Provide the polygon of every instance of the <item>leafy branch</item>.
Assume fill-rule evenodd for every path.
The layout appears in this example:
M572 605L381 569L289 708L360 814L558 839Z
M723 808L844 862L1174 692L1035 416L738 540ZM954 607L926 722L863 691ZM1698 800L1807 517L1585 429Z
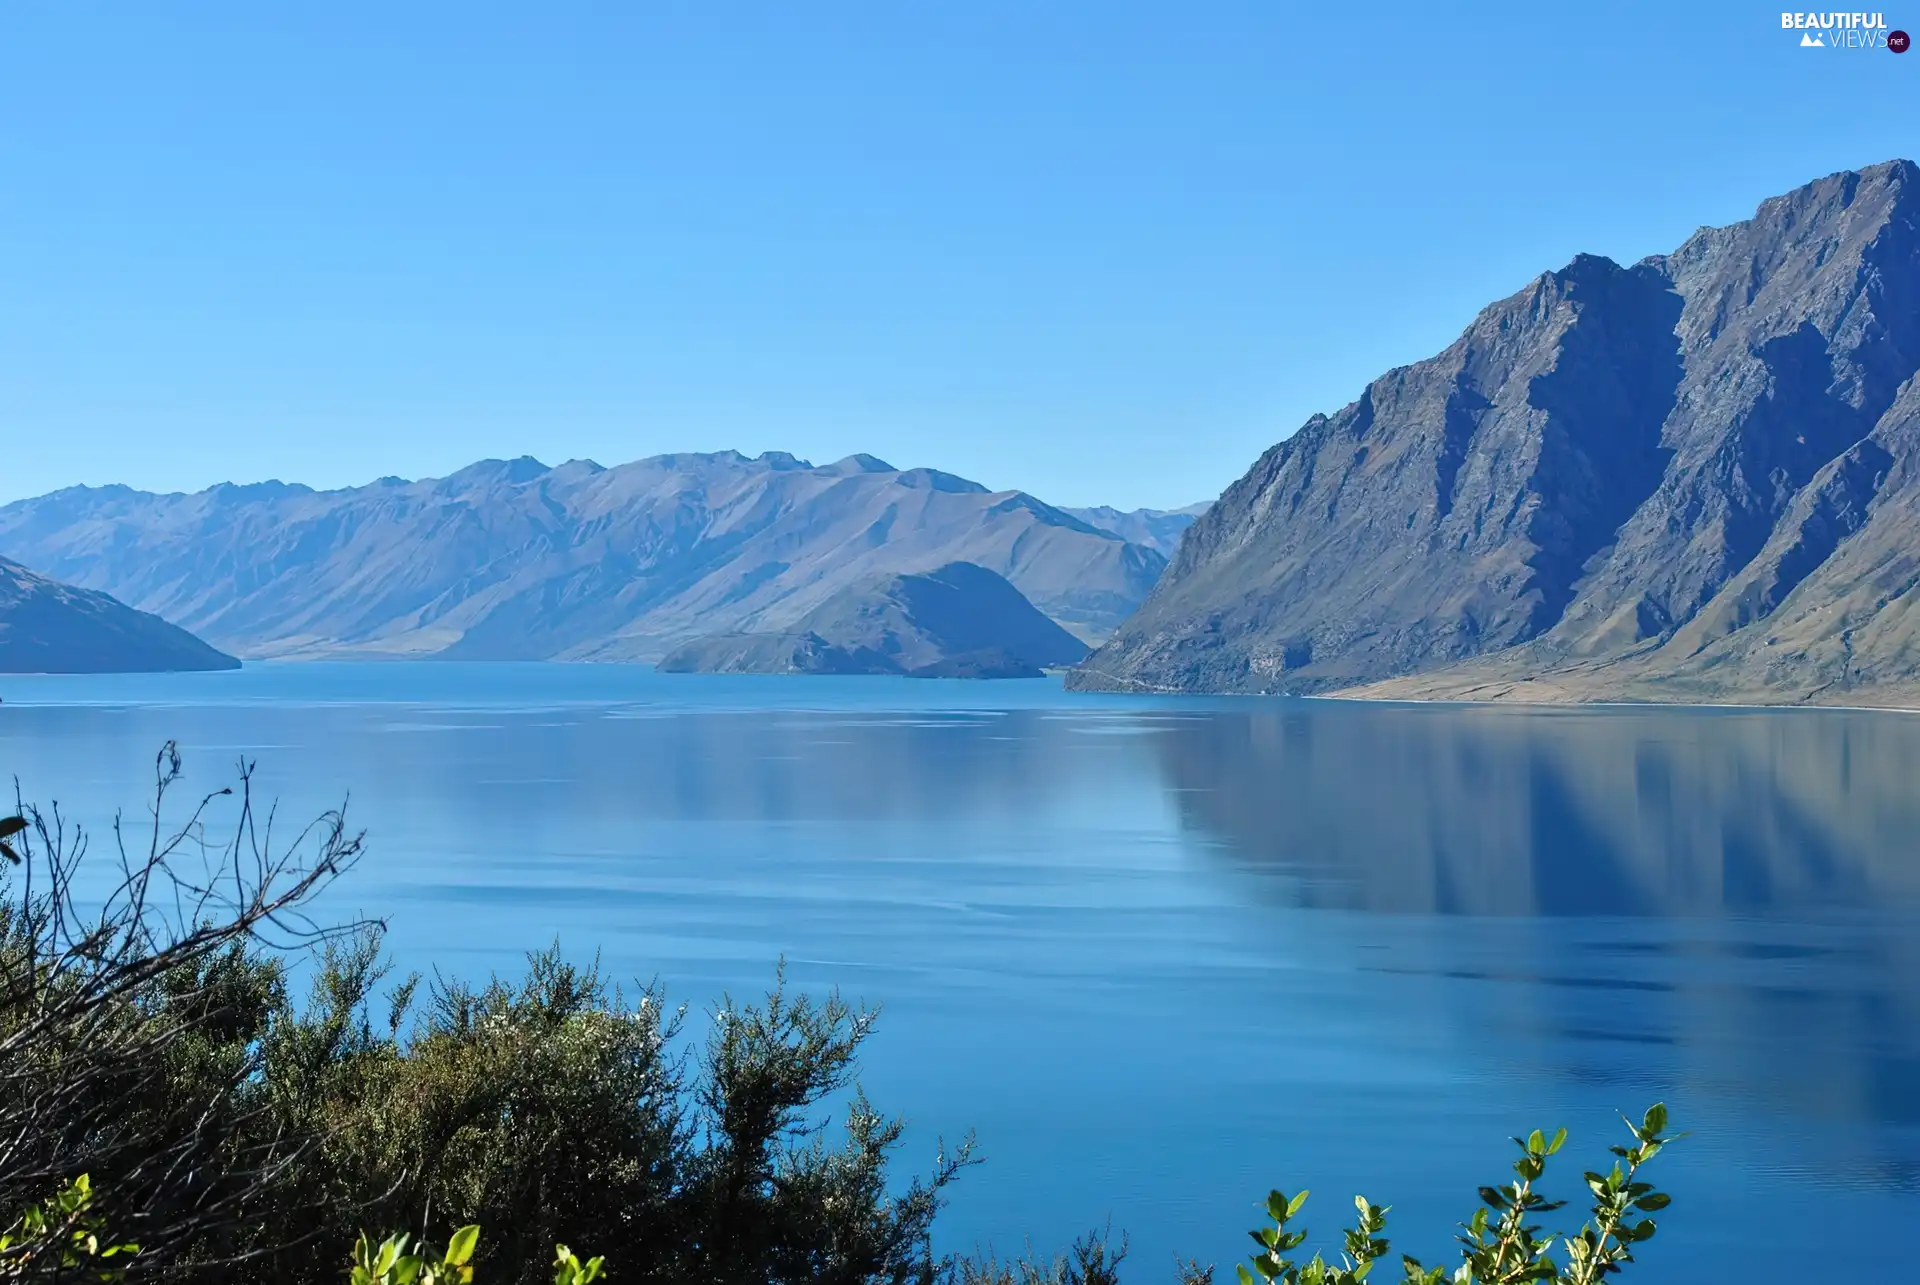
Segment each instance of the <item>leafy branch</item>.
M1516 1181L1479 1189L1483 1204L1461 1228L1462 1262L1449 1274L1444 1266L1428 1267L1411 1255L1402 1256L1403 1280L1408 1285L1523 1285L1528 1282L1550 1282L1554 1285L1597 1285L1634 1260L1633 1247L1652 1238L1657 1229L1653 1215L1670 1205L1670 1197L1639 1177L1642 1167L1680 1135L1666 1135L1667 1109L1658 1102L1648 1109L1639 1124L1626 1120L1634 1144L1609 1148L1618 1159L1609 1172L1584 1174L1593 1196L1591 1217L1576 1233L1543 1233L1538 1218L1563 1207L1565 1202L1548 1199L1537 1190L1550 1158L1563 1148L1567 1135L1563 1127L1550 1138L1538 1130L1514 1141L1522 1153L1513 1163ZM1308 1201L1306 1190L1291 1196L1277 1190L1270 1193L1265 1207L1271 1223L1249 1233L1258 1247L1250 1265L1237 1268L1240 1285L1360 1285L1390 1248L1384 1233L1388 1209L1356 1196L1357 1223L1344 1233L1343 1253L1330 1262L1317 1253L1303 1264L1287 1257L1306 1243L1308 1232L1290 1227ZM1562 1267L1553 1254L1557 1245L1565 1248L1566 1266Z

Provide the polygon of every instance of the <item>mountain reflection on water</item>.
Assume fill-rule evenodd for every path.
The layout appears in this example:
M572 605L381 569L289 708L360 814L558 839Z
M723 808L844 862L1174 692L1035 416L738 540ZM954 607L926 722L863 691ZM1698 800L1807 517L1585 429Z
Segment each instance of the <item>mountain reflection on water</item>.
M1844 712L1757 713L1677 710L1530 710L1307 706L1244 716L1170 720L1153 743L1184 823L1213 838L1221 858L1254 875L1264 896L1283 906L1415 916L1485 916L1494 921L1384 966L1486 985L1438 992L1460 1026L1513 1037L1509 1047L1529 1051L1531 1074L1631 1080L1651 1066L1717 1099L1748 1099L1769 1116L1853 1122L1869 1135L1881 1125L1920 1126L1920 717ZM1871 1138L1843 1159L1796 1163L1797 1177L1920 1192L1920 1166L1903 1146ZM1524 944L1501 920L1548 920L1549 941Z
M1770 713L1670 710L1532 710L1324 705L1245 715L1171 720L1154 740L1164 776L1188 825L1217 839L1230 859L1273 877L1275 893L1298 905L1403 913L1516 916L1700 916L1920 901L1920 717L1817 711Z

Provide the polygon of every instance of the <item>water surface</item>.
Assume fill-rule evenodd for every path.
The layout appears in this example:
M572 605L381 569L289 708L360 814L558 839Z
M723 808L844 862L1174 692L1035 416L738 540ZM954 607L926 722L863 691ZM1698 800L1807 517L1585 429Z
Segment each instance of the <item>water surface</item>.
M763 988L783 954L796 981L885 1004L863 1077L877 1104L911 1117L907 1168L930 1162L936 1137L976 1129L987 1164L966 1177L942 1223L946 1247L1054 1245L1106 1219L1132 1234L1135 1280L1164 1280L1175 1252L1231 1265L1269 1185L1309 1186L1328 1243L1353 1191L1394 1204L1395 1244L1435 1260L1480 1183L1502 1179L1509 1133L1567 1124L1573 1180L1616 1137L1616 1114L1664 1097L1692 1137L1660 1160L1677 1202L1634 1276L1650 1282L1725 1278L1719 1255L1765 1243L1838 1279L1888 1279L1910 1251L1920 1189L1920 717L1834 711L1542 710L1067 695L1054 684L667 676L628 666L398 665L253 667L235 674L0 680L0 766L104 833L116 805L137 813L158 742L179 739L195 786L216 786L244 754L288 814L312 813L346 796L372 848L329 907L387 917L400 966L473 974L516 969L524 951L553 941L694 1004ZM1820 1225L1880 1228L1839 1243Z

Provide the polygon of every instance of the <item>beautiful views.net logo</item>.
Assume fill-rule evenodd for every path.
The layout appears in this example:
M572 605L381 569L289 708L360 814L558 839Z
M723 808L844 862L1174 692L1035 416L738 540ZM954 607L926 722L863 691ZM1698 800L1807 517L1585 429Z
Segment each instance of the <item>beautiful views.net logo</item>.
M1886 49L1898 53L1905 53L1911 43L1906 32L1889 29L1883 14L1859 12L1843 13L1782 12L1782 29L1801 31L1800 47L1817 48Z

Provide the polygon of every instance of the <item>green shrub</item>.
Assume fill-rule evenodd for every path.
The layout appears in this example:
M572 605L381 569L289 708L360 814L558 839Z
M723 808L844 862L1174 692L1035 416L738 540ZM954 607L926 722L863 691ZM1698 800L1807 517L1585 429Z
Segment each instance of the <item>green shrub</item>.
M282 970L272 946L296 948L329 935L301 918L303 904L358 856L359 842L335 812L273 847L271 813L257 827L245 768L239 790L205 796L174 824L161 806L179 779L180 759L170 744L156 760L156 812L142 827L114 827L117 854L93 865L92 893L79 895L87 839L52 809L23 808L5 823L0 904L0 1210L25 1210L86 1174L94 1181L89 1212L143 1248L143 1272L190 1262L216 1267L222 1253L258 1242L255 1207L296 1171L311 1142L269 1127L261 1042L282 999Z
M859 1093L853 1071L877 1015L839 999L790 995L781 980L761 1003L721 1001L705 1044L689 1053L678 1040L684 1019L655 988L625 995L599 972L540 952L517 982L382 986L380 925L317 926L302 918L309 899L360 852L339 813L275 849L270 814L255 826L247 768L231 804L207 795L175 826L163 820L181 767L171 745L159 757L154 817L144 852L120 838L118 889L100 909L74 894L85 839L51 813L25 809L3 838L19 869L0 905L0 1209L24 1209L79 1173L94 1175L103 1220L143 1246L142 1275L334 1282L363 1225L437 1230L476 1224L498 1229L474 1260L486 1280L528 1283L550 1280L554 1244L594 1244L632 1281L911 1283L939 1275L929 1236L945 1188L969 1162L969 1146L938 1156L931 1174L901 1185L888 1171L903 1130ZM316 978L304 1004L288 993L287 952L310 952ZM845 1101L842 1129L832 1138L821 1115L836 1096ZM232 822L226 840L207 838L215 816Z
M850 1084L858 1048L873 1030L874 1014L839 1000L791 996L780 983L761 1004L722 1003L712 1014L712 1034L696 1055L680 1051L681 1017L651 988L629 999L594 968L569 965L554 950L535 954L519 982L437 986L415 1013L412 980L397 987L380 1030L369 1021L380 972L378 935L370 931L326 949L308 1008L284 1008L271 1025L264 1061L273 1103L290 1109L278 1125L316 1138L310 1156L277 1195L286 1218L312 1217L342 1241L356 1220L387 1226L475 1223L501 1231L483 1250L483 1276L504 1281L542 1280L554 1243L594 1243L631 1280L911 1282L938 1274L928 1241L942 1190L967 1162L966 1148L939 1160L933 1174L890 1196L888 1166L902 1130L854 1091L838 1144L829 1144L813 1111ZM298 1254L274 1260L284 1279L304 1279Z

